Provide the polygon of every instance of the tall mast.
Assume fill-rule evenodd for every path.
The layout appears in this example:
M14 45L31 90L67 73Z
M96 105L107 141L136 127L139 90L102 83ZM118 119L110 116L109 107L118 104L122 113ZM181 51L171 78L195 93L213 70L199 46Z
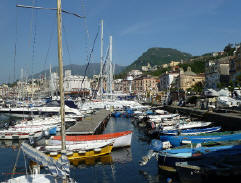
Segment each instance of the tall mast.
M101 20L101 46L100 61L100 94L102 100L103 94L103 74L102 76L103 70L103 20Z
M57 19L58 41L58 54L59 72L59 82L60 100L60 105L61 123L61 135L62 153L65 153L66 149L65 136L65 116L64 99L63 81L63 70L62 45L62 14L61 16L62 11L61 4L61 0L57 0Z
M111 95L111 99L112 97L112 88L113 76L112 61L112 36L109 37L109 43L110 41L109 45L110 43L109 52L109 79L110 77L109 82L109 91Z
M49 88L50 92L49 93L52 98L54 95L54 87L55 89L52 75L51 63L50 65L50 71L49 75L50 77L49 84Z
M21 100L23 100L23 86L24 80L23 71L24 73L23 68L21 68L21 74L20 78L21 84Z

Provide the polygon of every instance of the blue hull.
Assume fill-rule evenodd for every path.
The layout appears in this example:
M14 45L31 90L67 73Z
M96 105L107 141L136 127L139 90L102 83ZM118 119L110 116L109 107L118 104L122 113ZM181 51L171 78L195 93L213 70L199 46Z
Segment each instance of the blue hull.
M120 112L116 112L112 113L112 116L118 118L116 117L121 117L122 113Z
M175 171L175 167L176 162L181 162L188 161L190 162L198 160L206 159L210 159L214 158L228 156L226 157L231 157L236 154L241 154L241 145L228 145L226 146L221 146L207 147L203 147L191 149L192 148L173 149L169 150L161 151L158 156L158 164L160 168L165 168L169 167L170 171Z
M175 130L166 130L162 131L162 134L171 135L192 135L204 133L208 133L215 132L221 130L221 127L210 127L212 128L207 128L191 129Z
M229 141L233 140L237 140L241 139L241 133L234 133L236 134L222 135L212 135L194 136L169 136L171 135L165 136L160 136L160 140L163 141L168 141L170 142L172 146L177 147L177 146L181 146L183 141L190 141L192 143L199 143L212 142Z
M51 129L49 131L50 136L51 135L56 135L57 127L55 127Z

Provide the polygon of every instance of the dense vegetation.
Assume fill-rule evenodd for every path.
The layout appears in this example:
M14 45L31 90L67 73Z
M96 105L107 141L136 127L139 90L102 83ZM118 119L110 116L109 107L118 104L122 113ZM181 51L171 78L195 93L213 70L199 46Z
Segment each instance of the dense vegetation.
M186 71L188 66L190 66L192 71L196 73L204 73L205 71L205 61L207 60L203 60L203 59L201 60L194 61L192 62L188 62L181 64L179 64L180 67L184 69L184 71Z
M181 52L175 49L169 48L150 48L145 52L135 61L125 69L125 72L127 72L134 69L138 69L140 70L142 66L146 66L149 62L151 66L157 65L160 65L168 63L173 60L176 61L187 60L191 58L191 55L187 53Z

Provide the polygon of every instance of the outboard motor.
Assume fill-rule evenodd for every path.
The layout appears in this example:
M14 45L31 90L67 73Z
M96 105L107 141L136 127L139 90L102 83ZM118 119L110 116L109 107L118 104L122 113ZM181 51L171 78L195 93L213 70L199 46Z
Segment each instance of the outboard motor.
M11 120L9 123L9 126L13 126L17 123L16 122L15 120Z
M35 143L34 137L29 137L29 143L32 145L36 144Z
M7 129L9 128L9 123L5 122L4 124L4 128Z

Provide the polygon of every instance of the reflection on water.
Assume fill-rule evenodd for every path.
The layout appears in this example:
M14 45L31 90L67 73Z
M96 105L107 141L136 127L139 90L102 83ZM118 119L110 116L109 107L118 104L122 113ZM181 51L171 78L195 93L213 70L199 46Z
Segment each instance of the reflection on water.
M92 157L83 159L79 159L71 160L70 163L75 167L80 167L82 168L86 166L93 166L97 164L99 165L103 164L104 165L110 165L116 163L124 163L131 162L132 160L131 148L122 148L124 149L120 149L112 151L111 154L109 154L97 157Z
M175 174L168 174L167 172L159 171L159 173L155 175L152 175L146 171L139 170L139 174L143 176L148 183L158 183L156 182L163 183L179 183L178 179Z
M131 147L114 150L109 155L105 155L100 157L93 158L89 158L84 160L79 160L71 161L71 167L70 176L78 182L105 183L122 183L124 182L129 183L136 182L140 183L145 182L157 183L161 182L166 183L171 180L166 178L163 174L159 174L158 169L157 163L155 159L151 160L148 165L144 167L140 167L138 163L143 156L145 155L149 148L150 138L145 135L142 129L135 127L131 121L131 119L125 118L111 118L107 125L105 131L102 133L108 133L124 131L129 130L133 130L132 142ZM6 176L5 172L6 173L12 172L13 167L17 156L19 141L8 141L0 141L0 147L5 147L0 149L0 182L5 180L11 177L11 175ZM22 153L19 160L18 159L17 170L19 173L24 172L25 162Z
M76 167L82 168L88 166L93 166L97 164L103 164L103 165L107 164L111 164L113 163L112 158L110 154L106 155L105 155L97 157L93 157L82 159L78 159L70 160L71 165L75 166Z
M23 141L24 140L0 140L0 148L7 148L18 149L20 145Z

